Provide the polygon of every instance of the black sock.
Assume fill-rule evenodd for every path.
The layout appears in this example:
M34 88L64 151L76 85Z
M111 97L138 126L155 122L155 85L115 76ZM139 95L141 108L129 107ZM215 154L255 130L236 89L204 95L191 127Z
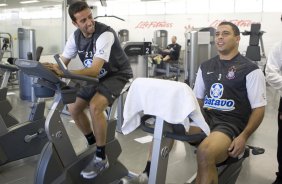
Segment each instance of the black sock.
M105 152L105 146L97 146L96 152L96 156L103 159L104 161L106 157Z
M94 135L92 131L91 133L90 133L86 135L85 136L88 142L88 145L91 145L96 143L96 140Z
M144 171L142 172L145 173L146 173L149 178L150 169L151 163L151 161L147 161L147 163Z

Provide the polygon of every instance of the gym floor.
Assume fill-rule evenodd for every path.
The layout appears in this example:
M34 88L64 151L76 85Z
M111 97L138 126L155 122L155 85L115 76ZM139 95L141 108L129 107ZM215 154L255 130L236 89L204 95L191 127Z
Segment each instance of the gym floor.
M264 119L261 125L249 140L248 144L265 148L265 152L263 155L253 156L252 155L244 161L242 169L236 184L271 184L275 178L275 173L277 166L276 157L277 139L277 119L276 121L279 96L271 87L267 86L267 92L268 102ZM166 182L172 184L183 184L196 172L196 164L194 150L191 146L186 143L176 141L170 155ZM120 142L122 149L122 153L119 158L122 163L131 171L135 173L143 172L146 162L148 147L148 143L143 144L134 140L149 135L138 128L137 130L126 136L116 132L116 137ZM0 184L32 184L37 160L37 156L5 165L0 168ZM75 148L77 155L87 149L86 141L68 115L61 115L68 133ZM18 90L16 89L11 89L8 98L12 104L13 108L12 113L18 120L27 120L30 109L30 103L19 99ZM51 100L47 100L47 106L51 104Z

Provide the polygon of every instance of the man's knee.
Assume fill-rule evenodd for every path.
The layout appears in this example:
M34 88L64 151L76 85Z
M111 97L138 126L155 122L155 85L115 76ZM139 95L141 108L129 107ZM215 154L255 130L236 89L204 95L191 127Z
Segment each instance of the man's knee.
M81 108L78 104L74 103L72 104L70 104L66 107L68 107L68 110L72 117L76 117L80 115L84 110L84 108Z
M94 115L94 117L97 116L104 114L104 112L108 106L108 103L106 102L101 102L100 100L100 103L96 101L91 101L89 105L89 108L92 115Z
M200 144L200 145L197 149L197 159L198 165L202 165L202 166L206 167L211 164L215 164L215 154L212 150L210 146L207 144Z
M96 115L97 113L101 113L102 109L101 111L101 107L99 107L99 105L95 103L90 103L89 109L90 109L91 114Z
M202 141L197 150L197 158L198 164L202 164L207 166L207 164L210 165L210 164L214 165L218 163L222 162L228 158L228 151L227 151L231 143L231 141L229 137L223 133L219 132L212 132L207 138Z

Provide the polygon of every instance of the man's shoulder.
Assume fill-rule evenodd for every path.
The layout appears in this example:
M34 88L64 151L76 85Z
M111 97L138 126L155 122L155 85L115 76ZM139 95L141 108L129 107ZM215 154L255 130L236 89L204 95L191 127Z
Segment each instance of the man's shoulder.
M181 49L181 45L177 43L176 42L176 47L180 50Z
M282 50L282 41L278 41L280 42L276 42L271 49L271 52L277 52L275 53L279 52L279 54Z
M95 22L95 31L93 35L95 36L99 36L98 37L103 34L103 33L108 32L114 33L114 30L109 26L100 22Z
M214 63L220 60L219 59L218 55L217 54L215 57L214 55L214 57L209 59L202 62L201 66L211 65L209 64Z
M82 34L81 30L77 28L77 29L72 32L72 34L75 38L76 37Z
M240 54L237 59L238 59L238 61L243 63L247 65L249 67L256 69L258 68L258 65L254 63L255 62L250 59Z
M167 46L176 47L182 46L177 43L171 43Z

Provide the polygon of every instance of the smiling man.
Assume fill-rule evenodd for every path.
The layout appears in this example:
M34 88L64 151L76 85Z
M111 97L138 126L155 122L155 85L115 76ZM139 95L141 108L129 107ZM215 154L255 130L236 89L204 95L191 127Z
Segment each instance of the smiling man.
M78 29L72 33L68 39L61 58L67 66L72 59L78 55L85 68L83 69L70 71L76 74L99 78L99 83L95 84L90 84L83 86L77 94L77 97L75 103L68 105L69 111L76 124L85 136L89 145L96 143L97 149L93 159L85 169L81 171L81 175L85 178L90 179L95 177L104 170L108 168L109 165L105 151L106 142L107 126L106 118L103 111L116 99L127 85L126 85L132 77L132 71L130 64L126 55L121 47L117 36L113 29L104 24L94 21L91 10L86 2L78 1L70 5L69 10L69 14L73 24ZM46 66L50 68L60 76L62 73L57 65L50 65L46 64ZM84 111L89 105L92 126ZM93 127L94 133L93 132L91 127Z
M204 116L211 129L211 134L199 145L197 153L198 170L196 184L218 184L218 178L216 164L224 161L229 157L237 157L244 152L245 145L249 137L257 128L260 124L263 118L266 104L265 89L265 81L263 73L258 67L249 60L240 54L238 50L240 38L240 33L237 26L230 22L222 22L217 28L215 36L215 42L218 52L217 56L207 61L202 63L198 71L194 89L195 93L200 105L203 109Z

